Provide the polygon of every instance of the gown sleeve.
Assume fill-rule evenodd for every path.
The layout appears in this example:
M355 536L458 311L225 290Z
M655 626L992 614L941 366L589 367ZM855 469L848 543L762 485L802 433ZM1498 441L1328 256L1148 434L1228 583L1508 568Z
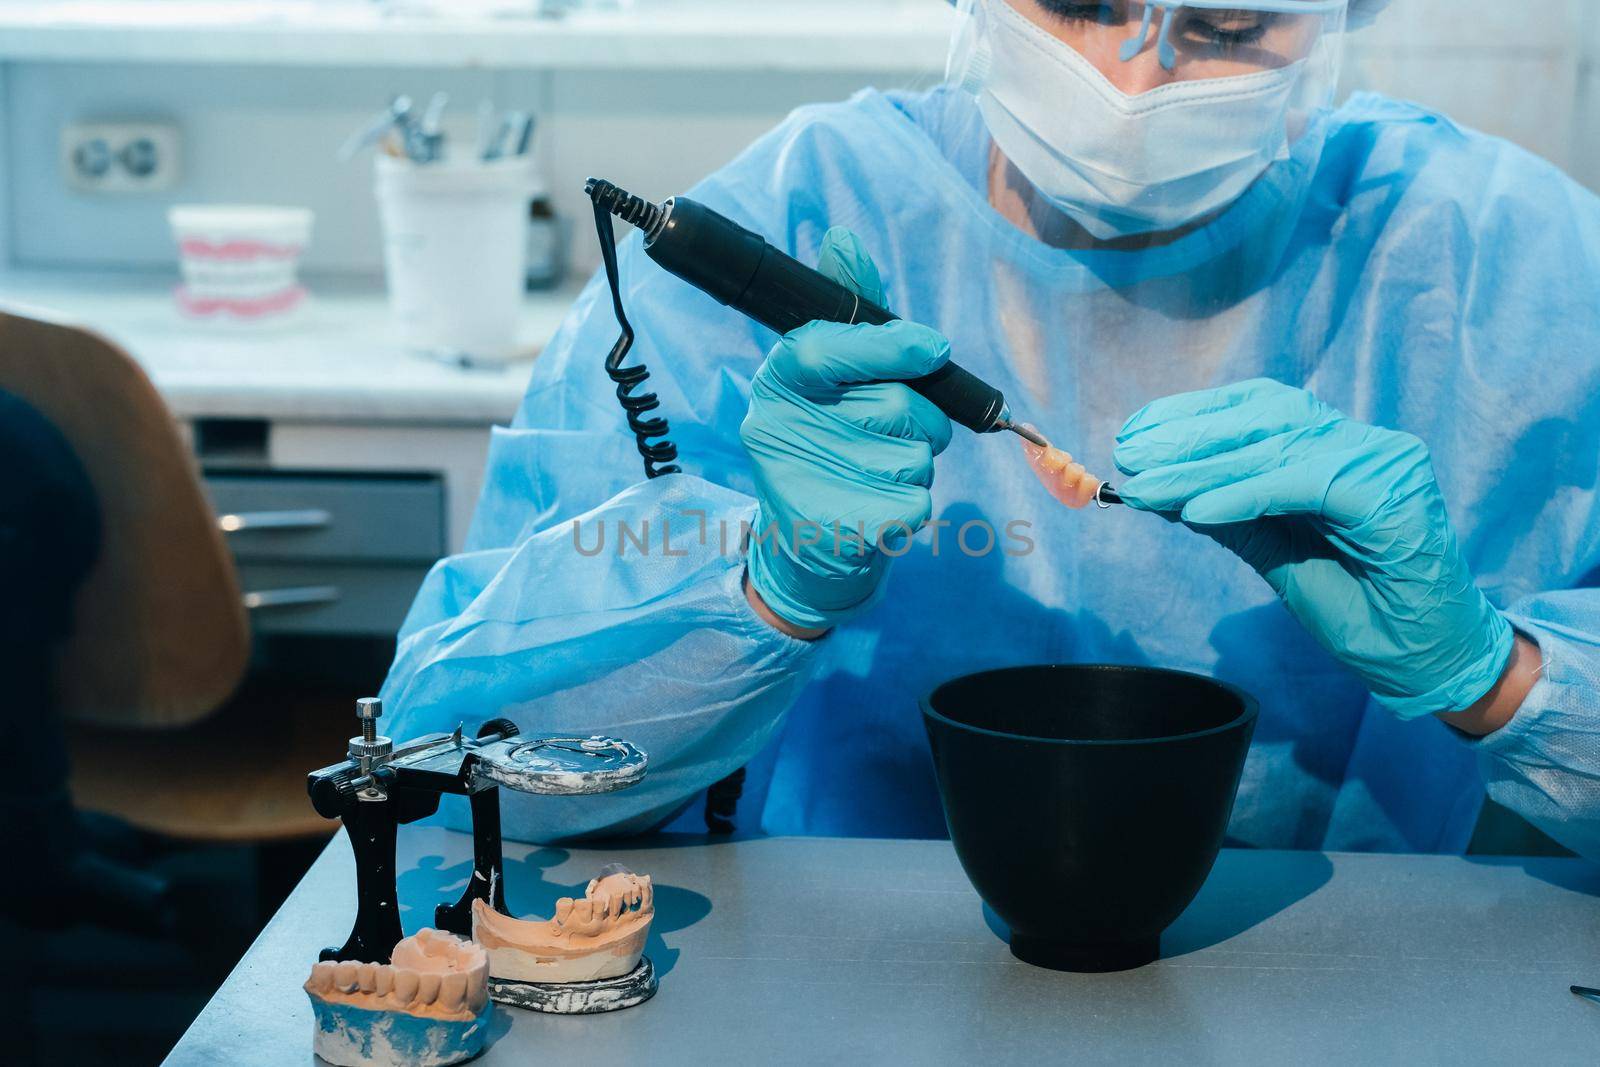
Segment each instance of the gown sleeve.
M399 635L397 654L382 692L396 740L508 716L527 734L606 734L627 739L647 751L649 772L639 785L611 794L571 798L502 793L504 833L534 841L645 831L674 815L701 790L745 764L772 738L794 698L810 677L817 644L788 638L756 617L743 594L743 537L754 514L751 475L736 433L746 410L751 379L771 338L644 257L637 233L618 249L625 309L637 336L625 365L647 364L650 377L642 388L658 395L684 470L648 481L603 362L620 331L603 276L593 277L539 360L514 425L493 433L483 490L465 551L437 562L424 581ZM780 127L695 191L695 197L759 231L784 209L780 179L785 129ZM466 805L448 797L442 814L449 825L467 826Z
M1600 859L1600 589L1586 588L1535 594L1519 600L1507 615L1515 628L1539 644L1544 665L1539 679L1510 723L1474 744L1490 797L1523 816L1565 846L1590 859Z
M1600 465L1600 200L1558 170L1506 145L1484 184L1475 270L1461 298L1462 316L1479 342L1462 369L1471 371L1478 356L1501 363L1508 405L1532 426L1513 447L1493 441L1492 423L1477 442L1534 481L1531 493L1518 493L1495 519L1492 554L1520 570L1520 578L1505 583L1508 617L1515 629L1539 644L1544 664L1540 678L1508 725L1474 743L1488 794L1582 856L1600 860L1600 500L1596 480Z

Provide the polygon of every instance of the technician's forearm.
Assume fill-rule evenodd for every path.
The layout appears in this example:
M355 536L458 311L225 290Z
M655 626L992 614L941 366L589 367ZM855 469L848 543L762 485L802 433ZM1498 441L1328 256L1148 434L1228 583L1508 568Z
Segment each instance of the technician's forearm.
M743 581L745 595L752 609L763 622L785 635L802 640L814 640L826 634L828 629L809 628L797 626L783 619L773 612L751 585L747 573Z
M1497 683L1475 705L1457 712L1440 713L1437 718L1471 736L1485 736L1505 726L1523 704L1543 669L1543 660L1538 644L1517 633L1511 656Z

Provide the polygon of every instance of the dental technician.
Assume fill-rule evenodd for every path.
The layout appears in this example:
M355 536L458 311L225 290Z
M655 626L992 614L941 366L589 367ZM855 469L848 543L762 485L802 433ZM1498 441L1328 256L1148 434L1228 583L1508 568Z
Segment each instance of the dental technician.
M690 193L904 317L884 327L813 323L779 339L650 263L633 235L620 248L624 299L685 471L647 481L602 364L618 330L602 278L591 282L537 365L514 427L496 433L469 550L438 564L417 596L384 692L398 737L509 714L529 732L584 731L628 737L651 755L645 783L605 798L505 797L507 833L534 840L700 824L698 793L749 764L738 826L749 832L935 837L945 832L916 699L952 675L1015 663L1103 661L1187 669L1236 683L1260 699L1260 718L1228 834L1234 844L1280 848L1458 851L1466 847L1486 791L1580 854L1600 854L1600 200L1539 158L1417 106L1365 93L1332 107L1345 31L1375 17L1385 0L962 0L945 86L803 108ZM1114 480L1130 508L1066 510L1037 485L1010 435L971 436L896 379L929 373L952 353L1090 469ZM800 534L835 525L922 532L863 544Z

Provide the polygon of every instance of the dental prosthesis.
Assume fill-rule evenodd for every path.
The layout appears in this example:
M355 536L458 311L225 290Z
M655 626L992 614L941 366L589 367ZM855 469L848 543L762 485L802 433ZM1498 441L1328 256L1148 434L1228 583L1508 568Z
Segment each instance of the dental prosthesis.
M1074 461L1070 454L1053 446L1041 447L1023 439L1021 446L1028 463L1041 484L1060 502L1072 508L1082 508L1095 499L1102 482L1087 471L1083 465Z
M554 917L548 920L526 920L504 915L480 899L473 902L473 939L487 953L489 972L496 983L504 981L536 984L590 982L625 977L638 970L654 912L651 878L634 874L619 864L608 864L588 883L582 899L563 897L556 902Z
M490 963L481 946L439 930L423 929L397 943L387 965L350 960L316 962L304 986L315 1012L314 1052L326 1062L343 1067L441 1067L477 1056L485 1046L490 1012L487 983Z

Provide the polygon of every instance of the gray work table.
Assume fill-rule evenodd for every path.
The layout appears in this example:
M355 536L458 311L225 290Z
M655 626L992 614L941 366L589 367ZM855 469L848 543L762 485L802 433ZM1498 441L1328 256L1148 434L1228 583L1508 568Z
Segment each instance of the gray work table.
M1164 938L1162 961L1136 971L1106 975L1053 974L1015 961L992 929L947 842L780 838L714 842L687 837L588 851L506 844L508 897L513 912L549 916L556 896L577 894L603 861L618 859L655 879L657 915L647 951L662 976L659 995L643 1006L606 1016L556 1017L496 1008L495 1042L479 1063L770 1062L1107 1062L1179 1057L1185 1063L1384 1062L1592 1063L1600 1059L1600 1006L1569 994L1570 983L1600 985L1600 866L1573 859L1481 860L1455 857L1224 851L1204 891ZM311 1064L311 1012L301 986L320 947L343 942L354 914L353 864L342 833L324 853L171 1054L169 1064ZM458 895L470 866L470 837L419 826L400 833L400 894L407 933L430 923L434 903Z

